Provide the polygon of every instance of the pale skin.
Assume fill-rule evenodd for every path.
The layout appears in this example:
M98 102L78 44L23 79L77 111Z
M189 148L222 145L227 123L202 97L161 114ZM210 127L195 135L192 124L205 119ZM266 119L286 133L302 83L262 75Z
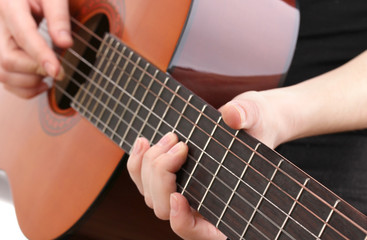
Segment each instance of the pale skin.
M367 128L367 52L363 52L359 56L337 69L294 86L259 92L248 92L241 94L220 109L224 120L229 126L235 129L243 129L269 146L274 148L280 144L297 138L321 134ZM62 70L60 64L55 55L37 31L37 22L32 16L46 17L52 41L59 47L64 48L72 46L67 0L0 0L0 81L7 90L22 98L31 98L48 89L47 85L42 81L43 77L50 76L58 79L62 78ZM190 208L185 198L176 192L175 181L176 177L175 173L185 161L188 149L186 145L178 141L176 135L169 133L157 145L151 146L145 138L139 138L136 142L128 163L128 169L132 179L145 199L147 205L153 209L158 218L170 221L172 229L181 237L188 240L203 239L226 239L224 235Z

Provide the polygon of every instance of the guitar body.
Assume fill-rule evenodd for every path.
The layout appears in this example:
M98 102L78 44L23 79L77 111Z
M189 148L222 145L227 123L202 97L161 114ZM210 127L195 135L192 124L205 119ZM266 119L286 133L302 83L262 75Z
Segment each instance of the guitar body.
M30 239L54 239L73 232L76 223L86 214L103 190L113 174L119 179L114 186L121 191L118 199L127 199L112 207L112 212L126 215L118 219L117 230L109 228L102 236L107 239L158 239L163 235L170 239L174 238L168 224L155 220L153 215L144 205L143 199L133 187L121 162L124 152L91 124L72 109L60 110L54 100L54 90L30 100L22 100L10 94L0 86L0 169L5 170L9 179L19 224L25 235ZM205 17L202 12L210 6L217 8L209 13L217 12L219 18L228 18L219 14L227 14L235 9L221 9L220 1L157 0L79 0L70 2L71 14L79 21L83 23L99 13L107 16L111 32L162 70L168 70L181 81L190 85L188 79L205 79L198 85L197 92L205 95L204 87L216 79L228 79L241 88L224 99L228 100L234 95L249 88L246 82L251 85L250 89L276 87L288 67L295 44L297 29L298 14L293 1L270 0L266 1L248 1L248 9L262 10L270 14L262 17L252 16L251 21L259 21L248 23L248 28L254 28L254 33L249 29L249 43L255 43L257 33L264 39L263 33L270 29L267 40L274 39L267 44L275 49L273 41L280 41L279 46L276 50L270 51L266 47L255 49L258 54L246 52L251 56L245 61L255 60L264 64L264 59L275 58L263 67L270 69L272 61L278 64L270 72L259 69L231 74L233 65L226 55L222 60L230 64L223 66L219 72L211 71L205 63L210 56L205 56L211 49L207 49L195 58L195 65L190 65L188 55L196 51L194 41L201 41L197 30L210 23L199 24ZM232 46L230 32L224 32L220 38L221 43L228 37L228 46ZM238 32L238 26L232 29L227 22L217 28ZM280 9L279 19L269 10ZM254 84L261 79L269 80L269 84ZM238 16L230 19L231 21L246 22ZM233 56L238 68L241 56ZM102 221L93 222L99 226L109 221ZM239 1L233 0L233 5L244 5ZM212 34L215 29L202 29ZM236 39L236 48L242 43ZM228 87L224 95L232 91ZM290 17L284 17L288 10ZM252 45L243 49L253 49ZM278 56L280 52L285 52L283 56ZM234 48L231 54L239 50ZM222 62L213 62L214 66ZM222 102L213 102L215 106ZM142 227L145 231L136 231ZM195 81L192 88L195 92ZM214 54L222 54L228 50ZM277 22L274 26L268 24ZM210 39L206 37L202 41ZM277 23L279 28L275 29Z

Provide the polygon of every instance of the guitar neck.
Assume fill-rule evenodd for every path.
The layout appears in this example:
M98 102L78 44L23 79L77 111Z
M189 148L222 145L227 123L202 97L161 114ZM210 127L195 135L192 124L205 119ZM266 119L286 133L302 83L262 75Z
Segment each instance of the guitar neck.
M179 172L177 183L178 189L189 201L191 206L199 212L231 239L367 239L367 217L362 214L274 151L244 132L231 129L223 121L219 112L172 78L169 74L163 72L111 35L106 34L98 53L96 61L89 76L90 80L81 87L73 102L72 106L126 152L130 152L137 137L144 136L154 145L166 132L175 132L181 140L189 146L189 155L186 163Z

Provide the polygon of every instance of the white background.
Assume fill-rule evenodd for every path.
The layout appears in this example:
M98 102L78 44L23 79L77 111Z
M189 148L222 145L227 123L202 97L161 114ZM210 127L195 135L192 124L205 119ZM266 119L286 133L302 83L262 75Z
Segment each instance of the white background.
M19 228L17 221L14 207L12 203L11 193L10 190L5 173L0 170L0 239L5 240L21 240L26 239Z

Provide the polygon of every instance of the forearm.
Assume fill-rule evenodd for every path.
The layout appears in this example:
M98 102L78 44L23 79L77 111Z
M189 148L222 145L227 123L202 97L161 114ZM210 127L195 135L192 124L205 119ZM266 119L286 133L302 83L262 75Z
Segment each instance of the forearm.
M352 130L367 128L367 51L366 51L348 63L337 69L304 82L293 86L271 90L264 92L265 96L272 101L276 102L277 109L284 118L283 132L282 134L283 142L303 137L322 134Z

